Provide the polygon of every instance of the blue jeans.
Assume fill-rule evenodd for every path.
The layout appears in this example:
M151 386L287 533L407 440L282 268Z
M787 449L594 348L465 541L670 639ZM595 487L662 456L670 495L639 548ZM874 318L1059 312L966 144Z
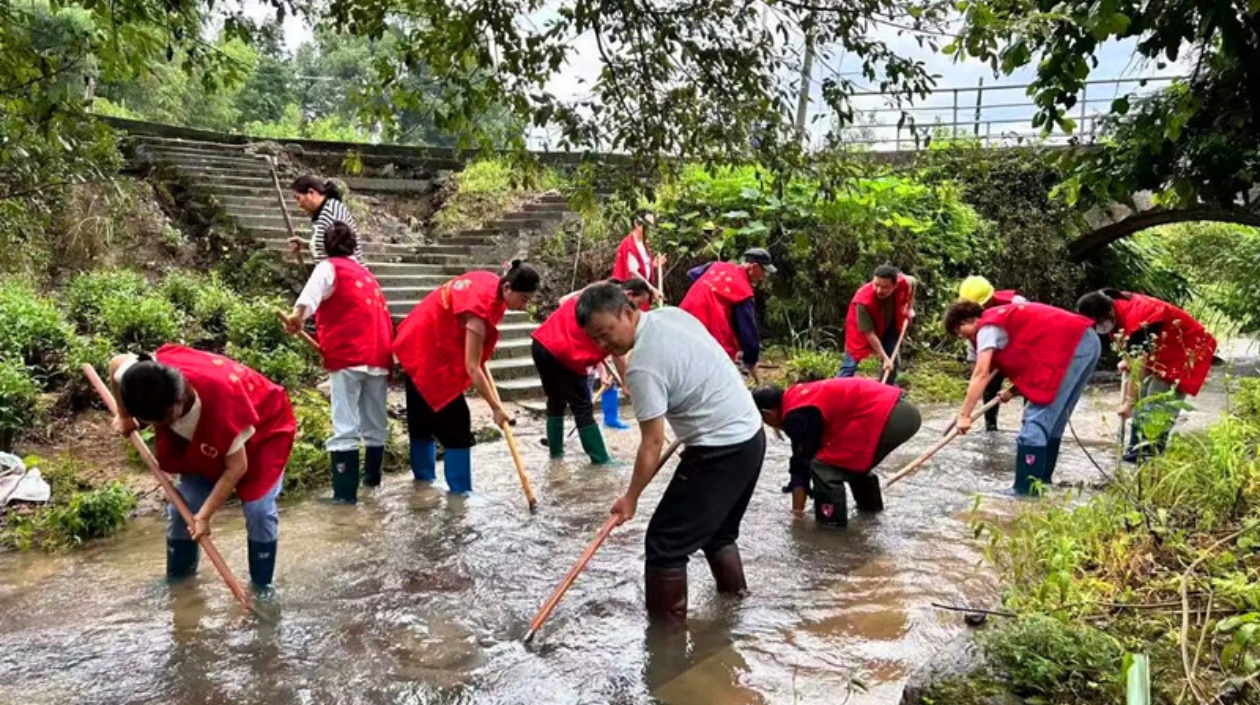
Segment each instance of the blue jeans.
M895 320L889 322L880 340L885 353L891 354L896 347L900 332L897 327ZM860 362L852 358L846 348L842 364L836 377L841 378L854 378ZM898 374L900 355L899 351L897 356L894 360L894 368L886 383L890 385L894 385ZM879 375L882 376L882 369Z
M279 522L277 502L283 483L282 475L269 492L257 500L242 503L242 509L245 517L248 540L254 542L274 542L278 540L278 528ZM199 475L181 475L177 488L193 515L201 508L213 490L215 481ZM168 509L167 539L190 539L189 529L172 503Z
M1100 358L1102 344L1092 330L1086 330L1070 362L1068 370L1053 401L1049 405L1026 404L1024 412L1023 423L1017 438L1017 443L1028 446L1045 447L1052 441L1061 439L1071 415L1081 396L1086 385Z
M330 376L331 388L331 403L333 434L324 445L329 452L357 451L361 440L366 447L384 447L388 438L387 400L388 375L372 375L364 372L345 369L332 372Z

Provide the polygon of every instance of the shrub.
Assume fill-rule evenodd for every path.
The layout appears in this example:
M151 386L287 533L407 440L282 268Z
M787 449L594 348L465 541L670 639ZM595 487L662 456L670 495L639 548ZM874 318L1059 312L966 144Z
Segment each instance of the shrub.
M227 340L227 319L229 311L240 302L240 297L221 282L217 276L203 277L176 270L169 273L164 277L160 287L161 293L190 324L187 334L189 342L197 347L222 352Z
M178 310L185 314L193 314L195 306L201 291L205 285L203 278L180 270L173 270L164 276L159 287L160 294L165 298Z
M137 272L126 270L97 270L82 273L73 279L66 291L66 302L72 321L84 331L93 332L101 330L104 322L103 315L107 302L120 300L129 301L144 295L147 287L144 277Z
M331 419L329 402L318 392L308 389L289 393L298 423L298 434L286 468L282 493L286 496L300 496L312 490L331 483L331 468L329 456L324 447L325 440L331 435Z
M0 450L9 451L18 434L34 426L39 417L39 389L24 365L18 360L10 358L0 358Z
M110 536L122 528L128 516L136 505L135 495L120 483L114 482L106 487L72 494L64 504L55 504L22 514L10 512L6 519L6 527L0 535L0 542L24 550L38 548L49 551L62 550L78 546L88 540Z
M151 351L166 343L179 340L183 318L169 301L156 294L128 297L120 296L106 299L100 313L102 331L114 342L118 349L132 352Z
M115 353L114 343L101 335L93 336L76 336L72 338L66 357L63 373L67 382L65 392L66 398L72 409L80 409L92 403L97 398L97 394L81 370L82 364L89 364L101 375L105 375L109 361Z
M794 384L817 381L832 378L837 374L842 361L842 355L836 352L821 350L801 350L793 351L784 365L785 376L789 384Z
M1235 406L1234 413L1244 420L1253 423L1260 422L1260 379L1251 378L1239 380L1239 386L1233 397Z
M6 355L19 360L31 368L33 373L46 378L55 375L59 370L64 354L73 334L53 301L41 296L29 285L19 282L6 281L0 288L0 356Z
M1047 616L1031 616L1010 622L981 637L986 650L1010 676L1015 691L1023 695L1044 696L1059 702L1092 702L1096 700L1119 702L1122 691L1119 680L1123 658L1123 649L1116 639L1090 626L1065 622Z
M293 390L310 379L315 368L310 363L309 353L303 348L301 342L287 334L275 314L275 310L283 305L279 300L262 298L236 304L230 310L227 317L227 345L225 354L255 369L273 381Z

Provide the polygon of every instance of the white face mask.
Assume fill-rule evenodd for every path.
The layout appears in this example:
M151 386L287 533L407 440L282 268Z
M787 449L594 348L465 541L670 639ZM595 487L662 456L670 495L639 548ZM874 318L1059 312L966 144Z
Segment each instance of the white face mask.
M1097 333L1104 335L1108 335L1114 330L1115 326L1114 321L1104 321L1095 325L1094 328Z

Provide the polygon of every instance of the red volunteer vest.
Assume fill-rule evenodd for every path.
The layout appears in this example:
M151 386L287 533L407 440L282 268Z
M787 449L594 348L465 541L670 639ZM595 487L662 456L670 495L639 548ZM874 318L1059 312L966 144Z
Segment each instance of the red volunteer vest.
M1151 374L1187 395L1197 395L1207 378L1217 343L1201 324L1182 309L1164 301L1140 294L1129 294L1130 300L1115 299L1114 303L1117 316L1117 334L1128 338L1145 326L1158 323L1162 325L1147 362Z
M870 472L879 439L893 410L900 398L900 389L870 379L858 378L844 378L794 385L784 392L782 411L784 416L796 409L813 406L823 415L824 427L820 449L816 457L820 461L832 466L856 472Z
M980 318L980 326L995 325L1004 329L1008 337L1007 347L994 353L993 362L1029 402L1039 405L1048 405L1054 401L1082 337L1092 328L1092 321L1086 317L1048 305L1035 303L1023 303L989 309Z
M483 366L494 353L499 337L497 327L506 313L506 303L499 295L499 275L489 271L473 271L451 280L426 296L398 327L393 350L403 370L432 409L438 411L453 401L472 385L465 367L465 328L460 324L459 316L465 314L481 318L487 327L481 361Z
M535 331L531 336L558 360L571 370L580 375L585 375L588 369L605 359L609 355L597 345L577 323L576 308L579 296L572 296L561 303L560 307L547 318Z
M754 297L752 284L743 268L735 264L724 262L714 262L692 285L678 307L696 317L734 360L740 349L732 324L732 307Z
M859 288L851 300L845 322L846 331L845 342L846 351L854 360L859 362L872 355L873 351L863 332L858 329L857 306L862 305L869 313L875 326L875 333L882 338L887 325L871 283L868 282ZM904 276L899 274L892 296L895 301L895 325L899 332L907 317L907 306L910 300L911 291L909 283Z
M315 314L317 336L325 368L334 371L357 366L368 366L388 369L392 368L392 323L385 298L374 276L362 265L348 257L334 257L327 260L336 270L333 293L321 303Z
M638 265L638 270L651 285L655 286L651 252L645 237L644 248L648 253L646 260L642 257L634 234L641 228L637 227L621 241L616 252L612 272L612 277L620 281L629 281L634 275L629 263L634 260ZM645 301L640 308L645 311L650 310L650 301Z
M290 402L283 387L272 382L257 372L226 357L175 345L164 345L154 355L158 362L179 371L201 402L200 416L192 440L186 440L167 428L155 429L156 455L163 470L170 473L199 475L215 481L225 472L225 457L233 442L245 428L254 427L255 433L245 444L247 470L234 489L240 500L247 502L259 499L268 493L282 477L296 435L297 425Z
M996 290L991 297L989 301L985 305L992 307L1009 305L1015 303L1015 297L1020 296L1016 290Z

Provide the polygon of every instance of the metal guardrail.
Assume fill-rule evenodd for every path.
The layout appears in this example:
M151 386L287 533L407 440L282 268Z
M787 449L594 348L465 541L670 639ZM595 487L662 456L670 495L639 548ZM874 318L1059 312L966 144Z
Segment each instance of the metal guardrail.
M1145 77L1090 80L1085 83L1078 102L1068 116L1077 123L1071 135L1057 130L1047 136L1031 125L1036 106L1027 97L1028 84L984 86L982 78L977 86L937 88L914 104L898 108L890 95L878 92L859 92L852 95L854 123L838 131L831 130L826 134L811 134L811 148L818 149L841 147L877 151L911 151L923 148L929 136L933 139L959 139L976 140L986 145L1036 142L1040 144L1065 144L1071 141L1091 143L1096 137L1100 119L1109 114L1112 101L1125 96L1132 101L1167 87L1181 76L1151 76ZM831 116L828 110L814 115Z

